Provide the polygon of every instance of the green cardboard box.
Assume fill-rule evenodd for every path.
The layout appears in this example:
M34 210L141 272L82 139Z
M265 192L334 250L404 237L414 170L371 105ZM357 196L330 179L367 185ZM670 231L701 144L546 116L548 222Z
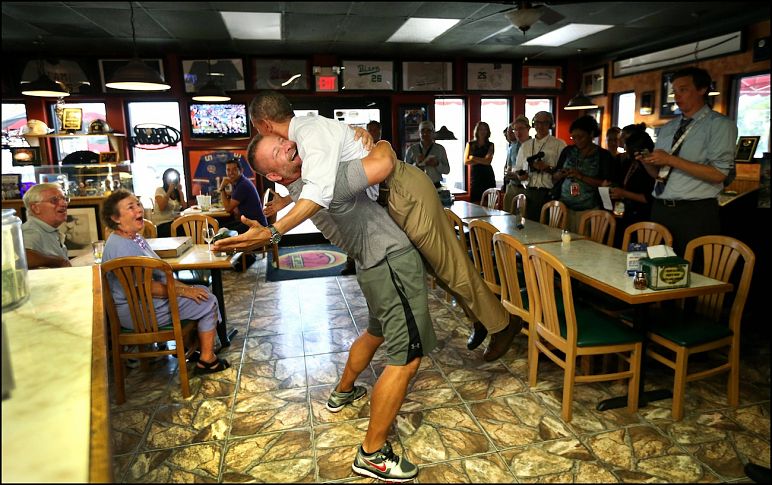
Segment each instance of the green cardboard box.
M688 287L690 282L690 265L688 261L682 258L675 256L670 257L652 258L640 258L641 268L647 278L648 288L655 290L670 289L677 288Z

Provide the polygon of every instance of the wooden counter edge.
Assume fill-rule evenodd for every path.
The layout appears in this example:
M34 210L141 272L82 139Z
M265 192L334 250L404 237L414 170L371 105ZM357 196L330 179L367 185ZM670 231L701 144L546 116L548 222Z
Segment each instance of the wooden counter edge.
M102 291L102 283L99 264L92 267L93 309L91 384L90 454L89 459L89 482L96 483L113 483L110 415L107 370L107 346Z

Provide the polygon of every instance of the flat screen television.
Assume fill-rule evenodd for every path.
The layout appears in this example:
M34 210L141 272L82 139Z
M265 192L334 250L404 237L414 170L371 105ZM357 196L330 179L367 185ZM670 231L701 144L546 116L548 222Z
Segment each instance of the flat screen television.
M250 133L247 107L246 103L190 103L189 108L191 138L198 139L221 139L248 138Z

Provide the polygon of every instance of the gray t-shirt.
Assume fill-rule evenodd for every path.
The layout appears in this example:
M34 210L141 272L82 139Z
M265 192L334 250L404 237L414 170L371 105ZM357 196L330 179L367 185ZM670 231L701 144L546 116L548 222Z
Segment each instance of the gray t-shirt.
M338 166L333 197L329 208L318 211L311 219L324 236L334 244L346 251L348 255L354 258L362 269L368 269L382 262L388 254L411 246L409 239L391 218L386 210L368 197L365 190L368 186L361 160L341 162ZM287 186L292 200L297 202L304 184L301 178Z
M47 256L59 257L64 259L68 259L68 252L63 242L63 238L60 232L56 229L34 216L29 216L27 221L22 224L22 236L25 249L32 250Z

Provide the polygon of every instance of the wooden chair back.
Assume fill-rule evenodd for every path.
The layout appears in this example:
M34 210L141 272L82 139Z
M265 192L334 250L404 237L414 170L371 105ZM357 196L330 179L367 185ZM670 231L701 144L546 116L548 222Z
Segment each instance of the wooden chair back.
M672 235L666 227L658 223L647 221L632 224L625 229L623 236L621 249L626 252L630 242L645 243L649 246L664 244L672 247L673 241Z
M601 209L596 209L587 211L583 213L579 220L578 229L579 234L586 235L590 240L613 247L616 224L615 218L611 212Z
M568 210L564 203L557 200L547 202L543 205L540 214L540 223L548 225L548 226L563 229L567 229L568 219Z
M673 369L675 373L673 392L672 418L679 421L684 415L685 386L687 382L713 376L724 372L728 372L727 395L730 406L736 407L739 403L739 390L740 342L742 313L749 293L755 261L755 254L747 245L736 239L726 236L710 235L697 238L689 242L686 247L685 257L694 269L697 262L703 265L697 271L710 278L734 283L734 293L709 294L696 297L696 306L693 311L696 318L691 316L691 312L684 312L683 301L681 308L684 321L674 324L690 325L691 331L678 338L681 343L669 338L667 333L655 328L646 335L652 343L647 350L647 355ZM689 357L694 354L722 349L726 349L724 353L715 352L725 357L709 366L703 365L689 373ZM665 324L674 325L668 315L664 314ZM723 307L731 298L731 306L728 312ZM668 349L668 354L662 352L662 348ZM713 339L702 336L711 335Z
M214 228L215 233L219 230L219 222L214 218L210 216L201 214L190 214L179 217L172 222L170 228L170 233L172 237L177 236L178 227L182 227L185 235L191 237L194 244L204 244L202 230L206 224Z
M511 235L499 232L493 235L494 252L498 270L501 289L501 297L502 305L512 314L521 318L525 324L522 330L523 334L528 335L527 325L530 321L530 311L533 307L530 294L527 289L527 283L526 279L528 260L527 248L519 241Z
M116 401L119 405L125 402L124 365L127 359L148 359L166 355L176 355L179 363L179 371L182 394L185 398L191 396L186 364L185 337L196 334L196 321L188 321L184 328L180 320L174 279L170 265L162 260L146 257L124 257L111 260L101 265L101 270L105 307L107 311L111 334L113 367L116 386ZM154 298L151 290L154 270L162 271L166 278L166 287L171 321L159 321L154 304ZM133 326L131 332L121 326L113 296L109 289L118 284L126 298ZM171 341L175 341L175 349L156 350L150 347L150 344ZM135 347L139 347L137 352L130 352Z
M502 194L500 190L496 188L491 188L484 191L481 198L480 205L492 209L501 209L502 200Z
M529 246L528 250L528 290L533 302L529 332L529 383L531 387L536 386L540 351L564 370L562 409L561 414L564 421L571 422L574 382L593 382L628 379L628 411L633 412L637 411L640 378L642 343L638 335L631 329L618 325L622 332L631 332L624 338L613 337L596 343L582 342L580 328L593 327L597 333L612 335L617 332L603 332L596 329L617 324L602 314L588 315L587 311L582 312L582 323L578 319L573 299L570 274L566 266L557 258L537 246ZM628 369L610 373L577 375L577 358L586 356L612 354L625 354L622 358L629 363ZM561 324L565 325L565 331L561 331ZM558 350L563 356L558 355L553 349Z
M466 235L464 231L463 223L460 217L447 207L444 210L446 216L453 227L457 238L462 249L465 254L468 254L469 248L467 241Z
M493 236L498 230L496 227L486 221L475 219L469 223L469 234L474 264L477 269L482 275L484 280L488 286L495 294L500 295L501 291L500 284L496 282L497 277L494 258L493 241Z

